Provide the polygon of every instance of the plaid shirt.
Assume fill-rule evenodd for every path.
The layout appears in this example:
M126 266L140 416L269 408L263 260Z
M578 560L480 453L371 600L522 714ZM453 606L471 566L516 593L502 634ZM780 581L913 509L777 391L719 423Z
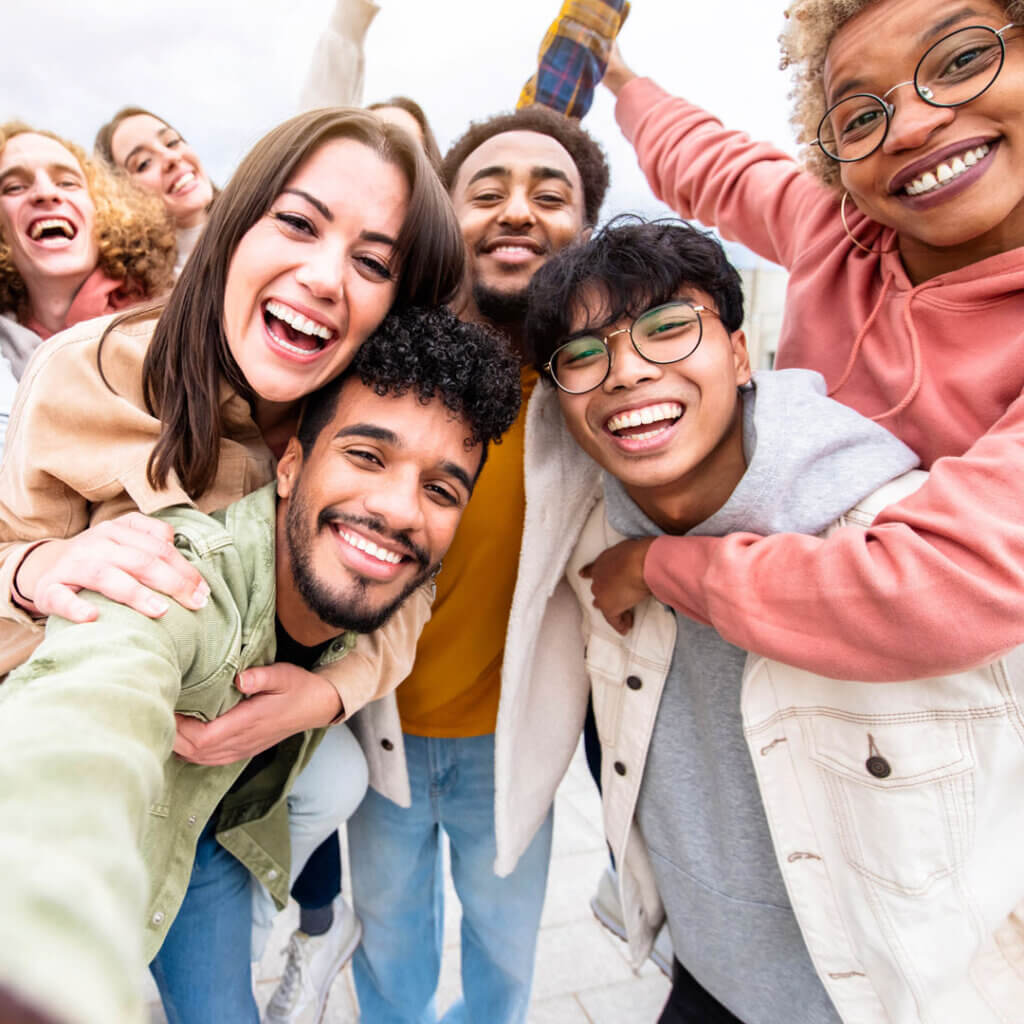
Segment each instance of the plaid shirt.
M538 71L525 85L518 100L517 109L535 103L549 107L570 117L582 118L590 108L595 90L606 69L609 50L629 11L629 0L564 0L558 16L548 29L540 46Z

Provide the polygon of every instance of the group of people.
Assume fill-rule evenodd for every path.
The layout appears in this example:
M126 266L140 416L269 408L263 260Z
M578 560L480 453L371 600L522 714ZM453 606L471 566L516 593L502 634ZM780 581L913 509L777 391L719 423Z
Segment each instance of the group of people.
M478 120L442 155L419 105L400 96L366 110L317 104L266 134L218 190L179 133L150 111L127 107L99 131L93 158L65 140L15 124L0 129L0 346L12 383L0 487L0 865L0 1021L84 1024L139 1019L138 973L149 963L171 1024L259 1021L251 980L275 912L294 894L302 913L267 1023L319 1021L330 983L351 956L361 1018L369 1024L437 1022L443 831L462 912L462 996L444 1022L525 1022L551 848L553 797L582 734L602 797L617 927L639 967L665 929L673 987L658 1022L1011 1022L1024 1019L1024 873L1014 853L1024 813L1010 796L1024 779L1024 528L1019 517L1024 364L1013 348L1024 310L1024 10L1017 0L791 0L782 40L803 164L630 71L613 42L628 8L619 0L567 0L545 37L524 107ZM598 79L616 95L616 117L657 197L790 271L776 368L753 371L745 344L741 280L714 236L682 220L600 219L610 173L600 147L578 120ZM321 56L365 32L373 13L341 0ZM346 824L352 908L343 900L337 829ZM344 68L361 79L357 45Z

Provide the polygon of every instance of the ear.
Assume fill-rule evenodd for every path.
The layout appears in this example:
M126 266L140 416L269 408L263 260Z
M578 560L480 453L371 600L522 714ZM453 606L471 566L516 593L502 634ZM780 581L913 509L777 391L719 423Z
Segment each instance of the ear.
M737 388L750 382L752 374L746 338L743 330L737 330L730 335L730 341L732 348Z
M277 493L280 498L289 498L293 492L302 468L303 456L301 446L297 438L293 437L289 440L286 450L278 462L277 471Z
M593 234L595 229L593 225L584 226L576 240L577 244L583 244L588 242Z

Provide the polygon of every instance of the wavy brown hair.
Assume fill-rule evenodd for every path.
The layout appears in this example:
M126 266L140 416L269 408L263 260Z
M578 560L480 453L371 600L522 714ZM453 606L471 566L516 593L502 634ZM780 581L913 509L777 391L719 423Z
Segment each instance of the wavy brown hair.
M382 101L369 104L366 109L372 111L376 111L386 108L393 108L402 110L412 116L419 126L423 134L423 144L425 152L430 162L435 169L439 169L441 162L441 153L434 133L427 117L421 106L409 97L401 95L396 95Z
M825 112L824 68L830 44L836 33L844 24L865 9L884 0L794 0L785 11L787 22L779 38L781 49L780 68L792 70L792 84L790 95L793 105L790 120L795 129L797 140L803 147L801 155L805 166L826 184L841 190L839 182L839 164L827 157L814 143L818 126ZM1020 23L1024 18L1024 0L1005 0L1002 4L1008 20Z
M396 243L397 286L395 306L443 304L452 299L464 270L464 246L450 200L418 143L406 132L360 109L328 108L300 114L272 130L246 156L212 208L210 220L177 283L158 322L143 366L143 385L149 410L162 421L161 436L149 460L147 475L151 486L162 488L173 471L193 499L208 490L216 476L222 424L218 392L222 379L251 403L256 396L233 357L224 331L224 297L229 263L241 238L267 211L299 166L327 141L345 137L362 143L403 172L410 189L408 209Z
M100 163L89 158L82 148L52 132L35 129L20 122L9 122L0 126L0 153L11 138L24 134L33 134L52 139L66 148L81 166L89 193L96 210L94 230L98 247L98 266L107 276L123 282L122 291L142 301L158 297L171 287L176 252L174 228L160 200L110 172ZM14 264L12 251L0 232L0 312L12 312L22 318L30 306L30 298L26 285Z

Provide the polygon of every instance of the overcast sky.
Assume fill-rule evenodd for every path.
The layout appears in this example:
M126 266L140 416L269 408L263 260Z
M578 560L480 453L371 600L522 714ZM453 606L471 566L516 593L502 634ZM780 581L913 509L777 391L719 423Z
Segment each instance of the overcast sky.
M187 135L214 179L224 183L247 148L266 130L295 111L309 56L334 6L334 0L177 0L158 4L139 0L4 0L4 57L0 64L0 121L15 117L68 136L90 148L97 127L119 107L130 104L150 108ZM366 103L400 92L416 99L429 115L443 151L472 120L513 106L520 88L534 67L539 39L560 5L556 0L379 0L381 9L367 35ZM777 40L786 0L733 0L729 3L676 0L633 0L633 10L620 38L624 58L638 72L714 111L725 123L794 150L787 118L787 79L778 69ZM612 168L612 187L602 215L628 210L668 212L654 200L614 120L611 96L603 88L584 124L607 149Z

